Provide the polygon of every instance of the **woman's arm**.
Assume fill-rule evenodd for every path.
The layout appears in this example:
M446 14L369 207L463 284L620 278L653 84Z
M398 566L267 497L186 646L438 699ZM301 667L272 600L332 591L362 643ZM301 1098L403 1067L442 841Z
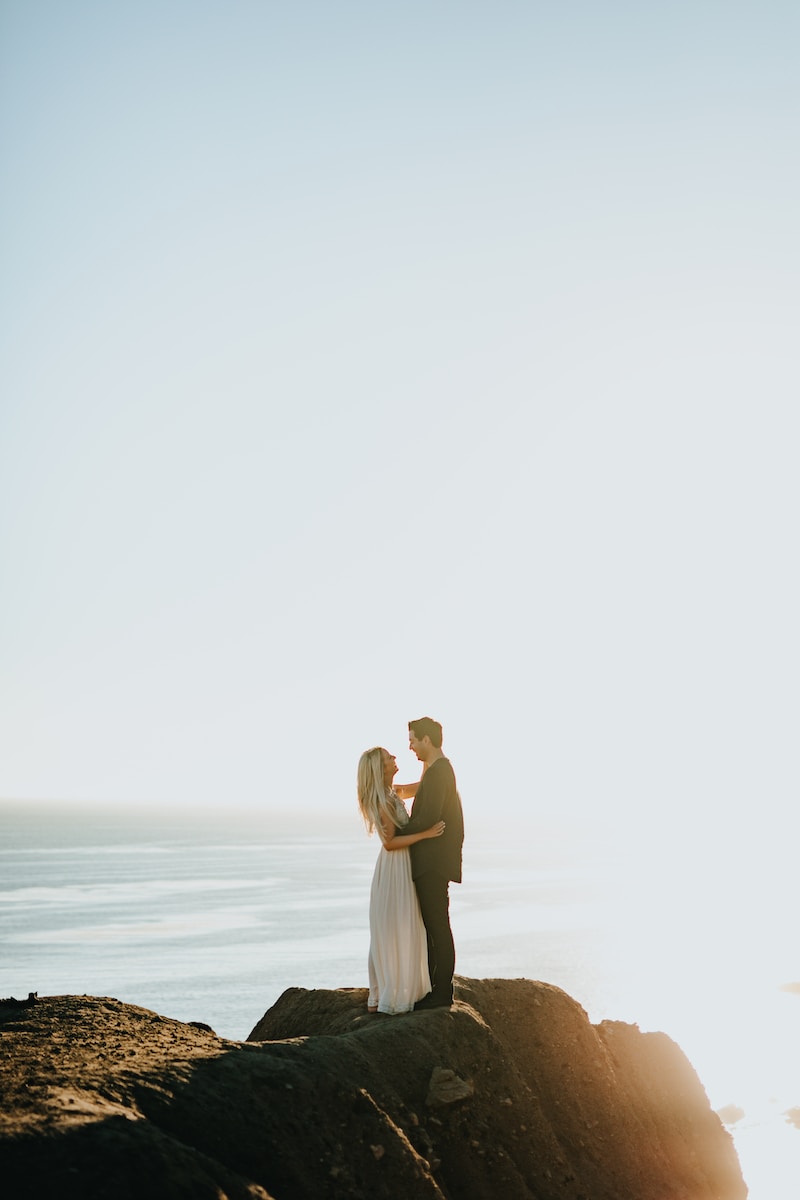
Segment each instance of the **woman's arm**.
M400 799L405 800L414 798L417 792L419 785L419 781L406 784L394 784L393 789Z
M394 825L381 821L378 831L384 848L391 851L405 848L421 840L440 836L444 831L445 823L440 821L426 830L412 834L398 834Z

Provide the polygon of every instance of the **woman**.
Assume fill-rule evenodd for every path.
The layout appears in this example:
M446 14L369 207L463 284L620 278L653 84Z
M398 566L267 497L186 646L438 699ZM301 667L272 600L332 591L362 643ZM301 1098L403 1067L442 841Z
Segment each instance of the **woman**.
M446 826L442 820L427 830L413 835L403 835L401 829L409 820L405 807L391 785L398 768L395 757L379 746L362 753L358 766L358 803L370 834L377 829L382 845L373 876L370 898L369 1011L393 1014L412 1011L415 1003L430 991L427 955L427 938L412 877L408 846L422 839L439 837Z

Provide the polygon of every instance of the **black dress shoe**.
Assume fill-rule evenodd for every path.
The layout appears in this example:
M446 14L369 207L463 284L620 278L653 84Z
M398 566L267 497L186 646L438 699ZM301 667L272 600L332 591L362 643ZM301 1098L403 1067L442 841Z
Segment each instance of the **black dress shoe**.
M420 1011L438 1008L451 1008L453 1001L452 996L449 997L441 995L437 996L435 992L431 992L423 998L415 1003L414 1007L414 1011Z

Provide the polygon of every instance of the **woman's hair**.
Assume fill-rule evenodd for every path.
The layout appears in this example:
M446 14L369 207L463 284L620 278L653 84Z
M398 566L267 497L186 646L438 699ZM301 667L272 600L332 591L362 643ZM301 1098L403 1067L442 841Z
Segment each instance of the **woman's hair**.
M383 778L383 753L381 747L375 747L362 753L358 764L357 781L358 804L363 818L370 834L380 827L382 816L390 824L394 824Z

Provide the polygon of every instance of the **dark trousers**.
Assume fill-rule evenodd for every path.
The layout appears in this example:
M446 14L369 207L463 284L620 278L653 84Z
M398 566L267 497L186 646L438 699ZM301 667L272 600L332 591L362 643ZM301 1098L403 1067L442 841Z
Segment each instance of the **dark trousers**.
M452 999L455 951L449 916L449 881L435 872L426 872L414 880L423 920L427 933L429 970L434 996Z

